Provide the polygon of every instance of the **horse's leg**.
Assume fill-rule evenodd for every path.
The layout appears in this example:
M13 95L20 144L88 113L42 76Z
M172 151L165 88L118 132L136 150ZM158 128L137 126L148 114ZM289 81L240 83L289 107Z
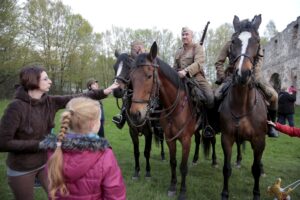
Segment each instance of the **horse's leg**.
M254 178L253 196L253 200L259 200L260 198L260 191L259 184L261 172L261 160L265 145L265 142L262 138L262 141L258 142L252 142L253 153L254 159L252 167L252 174Z
M200 131L198 128L195 132L194 136L195 138L195 152L193 158L192 164L195 165L196 165L199 158L199 149L201 138Z
M162 161L165 161L165 157L164 146L164 139L162 138L160 139L161 147L161 157Z
M134 149L135 166L135 168L132 178L134 180L138 179L139 177L140 168L139 159L140 154L139 149L139 141L138 134L134 129L130 128L129 127L130 134L132 141Z
M241 150L241 145L238 141L237 144L237 151L236 166L237 168L241 168L242 155Z
M151 169L150 164L150 156L152 141L152 134L151 129L146 129L148 130L144 130L145 142L144 156L146 160L146 172L145 177L147 178L151 178L151 172L150 174Z
M217 167L218 165L217 160L215 147L216 141L216 136L214 135L215 136L211 138L212 150L212 165L213 167Z
M169 150L170 161L171 173L171 181L170 185L168 189L168 196L171 197L176 195L176 186L177 182L176 169L177 164L176 155L176 140L171 141L167 142Z
M262 177L266 177L266 173L265 173L262 161L261 161L260 165L261 169L261 175Z
M223 189L221 195L222 200L228 200L229 196L229 191L228 187L229 179L231 175L232 171L231 165L231 161L232 149L233 141L229 141L231 140L231 138L223 134L221 136L221 142L224 156L223 175Z
M191 143L191 139L189 136L185 136L183 140L181 141L182 145L182 159L180 167L181 177L181 184L180 193L178 199L179 200L185 200L186 198L186 178L188 171L188 160L190 149ZM182 134L186 134L188 133L184 133Z
M164 162L165 158L164 145L164 133L162 128L160 127L155 123L152 124L152 125L155 137L158 137L159 139L159 140L161 147L161 160L163 160Z

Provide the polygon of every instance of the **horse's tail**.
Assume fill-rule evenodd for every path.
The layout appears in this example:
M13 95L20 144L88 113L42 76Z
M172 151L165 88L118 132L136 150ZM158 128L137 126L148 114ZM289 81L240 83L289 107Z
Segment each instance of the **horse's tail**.
M203 151L205 158L208 158L210 153L211 141L213 138L211 137L203 137L203 135L202 135Z
M152 123L152 125L155 142L156 145L159 146L160 142L164 140L164 133L162 128L159 123Z

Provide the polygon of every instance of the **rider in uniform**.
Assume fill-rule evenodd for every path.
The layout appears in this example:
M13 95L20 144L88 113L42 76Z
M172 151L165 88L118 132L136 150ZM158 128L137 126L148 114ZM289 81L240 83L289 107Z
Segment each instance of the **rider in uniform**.
M193 43L193 31L187 27L182 27L181 37L183 46L178 49L175 55L174 65L174 69L178 71L178 74L180 78L188 77L194 79L198 86L194 85L192 89L195 91L197 98L204 104L205 108L213 108L214 104L214 95L210 85L206 79L204 72L204 68L205 56L203 46L197 43ZM204 136L209 137L213 136L213 132L208 130L210 129L205 129ZM208 126L208 124L205 125Z
M232 75L234 71L234 58L230 58L230 51L231 41L228 41L221 50L215 64L217 79L215 83L220 85L215 91L215 99L218 101L222 100L226 94L229 87L230 87L232 80ZM253 70L255 84L263 93L267 100L269 104L268 109L268 115L271 121L275 122L276 118L276 114L278 105L278 95L274 88L262 77L261 72L261 68L263 61L263 52L260 46L258 53L254 60L254 72ZM278 134L272 126L269 126L268 133L268 137L278 137ZM226 70L224 70L224 64L227 57L229 60L229 64Z
M133 41L131 44L130 58L133 60L140 54L145 52L144 44L142 42L138 41ZM122 129L125 123L126 119L126 115L125 110L126 108L123 106L122 106L120 114L117 114L115 117L114 115L112 120L116 125L119 129Z

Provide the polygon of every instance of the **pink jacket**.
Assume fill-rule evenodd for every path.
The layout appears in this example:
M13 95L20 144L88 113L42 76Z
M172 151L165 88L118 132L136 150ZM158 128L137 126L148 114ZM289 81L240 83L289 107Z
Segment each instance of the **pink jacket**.
M63 171L66 185L69 191L69 195L65 197L60 197L57 199L64 200L126 200L126 191L125 186L121 172L114 155L111 149L108 148L103 151L98 151L94 152L90 151L76 152L64 152L64 167Z
M276 123L276 129L281 132L286 134L292 137L300 137L300 128L292 127L285 125L279 124L281 123Z

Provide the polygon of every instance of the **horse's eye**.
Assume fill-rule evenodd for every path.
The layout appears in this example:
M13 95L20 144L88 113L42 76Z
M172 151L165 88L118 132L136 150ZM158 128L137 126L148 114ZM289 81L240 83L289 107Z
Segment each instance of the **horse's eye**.
M148 75L147 74L147 79L151 79L152 78L152 74Z

